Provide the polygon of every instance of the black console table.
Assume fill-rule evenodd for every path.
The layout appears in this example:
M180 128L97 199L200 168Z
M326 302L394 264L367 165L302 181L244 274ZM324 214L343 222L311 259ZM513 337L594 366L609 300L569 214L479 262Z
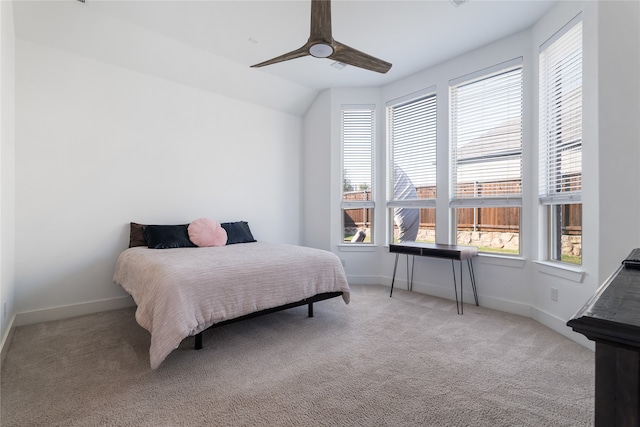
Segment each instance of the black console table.
M472 260L478 254L477 247L471 246L464 246L441 244L411 242L407 242L399 244L390 244L389 249L390 253L396 253L390 296L392 296L399 254L407 254L407 270L408 270L408 256L418 256L431 257L451 260L453 273L454 289L457 310L458 314L463 314L463 309L462 280L463 274L462 261L466 260L468 266L472 288L476 305L478 305L478 299ZM460 301L458 301L457 285L454 261L456 260L460 261ZM412 291L413 271L414 258L412 258L411 274L407 271L407 275L408 289Z
M595 427L626 426L640 426L640 269L627 267L621 265L600 287L595 294L579 312L567 323L574 331L583 334L596 344L595 364Z

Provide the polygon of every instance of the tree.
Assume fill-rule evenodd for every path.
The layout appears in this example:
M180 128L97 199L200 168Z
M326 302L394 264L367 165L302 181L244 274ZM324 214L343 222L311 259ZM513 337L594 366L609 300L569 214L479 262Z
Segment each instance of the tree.
M343 170L343 192L353 191L354 188L353 187L350 181L346 176L346 170Z

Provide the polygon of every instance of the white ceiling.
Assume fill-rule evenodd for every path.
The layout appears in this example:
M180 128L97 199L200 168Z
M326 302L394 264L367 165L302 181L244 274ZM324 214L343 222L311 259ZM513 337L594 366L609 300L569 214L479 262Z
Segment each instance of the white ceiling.
M341 70L329 66L335 61L306 57L251 70L256 73L268 73L315 90L331 87L379 86L406 76L529 27L538 20L553 5L555 1L531 0L511 0L507 1L471 0L457 7L451 0L408 1L334 0L332 4L332 23L334 39L392 63L392 69L384 75L349 66ZM248 67L252 65L298 48L304 44L309 36L310 0L290 0L286 1L258 0L138 1L87 0L83 6L206 51Z
M349 66L341 70L331 67L332 60L304 57L260 68L249 66L301 47L309 36L311 0L86 0L86 4L75 0L16 0L13 6L16 38L35 43L33 48L24 45L27 50L42 46L191 86L205 91L297 115L304 115L320 90L331 87L347 87L382 86L527 28L539 20L557 2L544 0L471 0L457 7L449 0L382 0L334 0L332 7L333 36L340 42L392 63L393 67L386 75ZM41 62L50 55L39 56Z

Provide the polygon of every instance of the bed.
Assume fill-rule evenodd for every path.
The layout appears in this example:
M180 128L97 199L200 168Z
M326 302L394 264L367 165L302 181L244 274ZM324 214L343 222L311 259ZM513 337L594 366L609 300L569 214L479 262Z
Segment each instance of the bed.
M300 246L255 241L247 243L210 247L181 247L158 250L143 246L135 246L122 251L117 260L113 280L131 295L137 305L136 316L137 323L151 333L150 366L155 370L185 337L196 336L196 348L202 346L202 331L231 321L305 304L309 305L309 316L313 315L312 302L340 296L348 305L350 298L350 291L340 259L332 252Z

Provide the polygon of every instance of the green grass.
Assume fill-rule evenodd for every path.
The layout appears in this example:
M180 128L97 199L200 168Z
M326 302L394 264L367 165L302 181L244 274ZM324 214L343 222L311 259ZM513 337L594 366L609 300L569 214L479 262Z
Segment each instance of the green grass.
M582 262L581 256L577 256L571 255L562 254L561 259L562 262L568 263L576 265L580 265L582 264L581 260Z
M495 253L508 254L517 255L519 254L517 250L507 249L500 249L488 247L478 247L478 252ZM582 261L581 256L570 255L566 254L562 254L561 259L562 262L575 265L581 265Z
M497 248L478 246L478 252L493 253L508 254L515 255L519 255L519 254L518 250L511 249Z

